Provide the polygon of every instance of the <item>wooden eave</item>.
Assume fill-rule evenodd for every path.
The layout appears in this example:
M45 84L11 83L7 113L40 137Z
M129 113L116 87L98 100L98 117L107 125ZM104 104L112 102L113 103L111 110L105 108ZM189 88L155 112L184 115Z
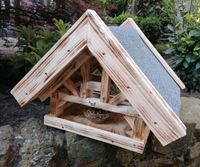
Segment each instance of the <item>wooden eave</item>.
M91 10L87 10L83 15L72 27L44 56L22 80L15 86L11 92L21 106L23 106L32 100L39 96L44 100L49 96L48 92L50 91L49 86L55 82L56 78L72 61L76 59L79 54L87 47L89 51L98 61L105 71L114 82L123 94L161 143L165 145L177 139L186 135L186 128L179 118L176 115L168 104L148 79L123 47L105 24L95 12Z

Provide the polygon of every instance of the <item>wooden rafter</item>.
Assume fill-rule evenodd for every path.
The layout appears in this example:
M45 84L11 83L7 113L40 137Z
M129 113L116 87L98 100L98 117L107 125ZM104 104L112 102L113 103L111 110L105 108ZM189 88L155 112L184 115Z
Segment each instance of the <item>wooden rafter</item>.
M80 59L75 59L73 63L72 61L72 64L70 64L69 68L66 69L61 75L58 79L53 82L51 82L51 84L42 91L39 96L40 100L44 101L45 100L49 97L51 93L58 89L62 84L76 72L81 66L83 64L87 61L88 61L90 57L87 53L88 52L82 52L79 56L82 58Z
M73 95L78 96L79 96L79 94L78 90L76 86L71 79L67 79L69 80L66 80L63 84L67 89L71 91Z
M116 95L108 101L110 102L108 103L115 105L119 104L126 100L125 96L120 92L120 93Z

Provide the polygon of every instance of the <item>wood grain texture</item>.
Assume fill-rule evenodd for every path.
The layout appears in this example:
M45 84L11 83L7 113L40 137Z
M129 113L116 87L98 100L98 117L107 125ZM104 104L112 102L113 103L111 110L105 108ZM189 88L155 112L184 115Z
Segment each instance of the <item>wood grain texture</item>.
M89 126L74 122L59 118L55 117L51 115L45 115L44 118L44 124L48 126L68 131L74 133L87 137L91 138L120 147L124 148L128 150L134 151L139 153L143 153L144 149L144 144L146 141L144 140L134 139L124 136L112 133L112 132L107 131L99 129Z
M87 98L88 97L87 82L88 80L89 82L90 76L90 62L88 61L86 61L81 67L82 85L81 83L80 92L80 96L84 98Z
M96 98L81 98L76 96L68 95L65 93L59 92L59 96L61 101L65 101L79 104L87 106L96 108L105 110L116 113L125 115L138 117L138 115L131 106L117 106L106 103L100 101L100 99Z
M47 99L51 94L53 92L59 88L62 84L76 72L81 66L83 64L87 61L88 61L90 57L87 52L84 51L80 53L76 59L65 68L64 67L63 73L60 74L60 76L56 77L56 80L52 80L49 85L45 86L45 87L39 95L40 100L43 101Z
M133 107L137 111L148 126L154 134L162 144L162 145L166 145L173 141L178 139L186 135L186 127L176 115L171 108L149 80L139 68L123 47L109 29L103 22L95 12L91 11L89 22L92 28L90 28L90 33L91 35L87 46L91 52L99 62L103 68L111 78Z
M71 63L78 54L86 47L87 41L87 33L88 29L87 22L88 22L87 11L69 30L43 57L27 74L11 91L11 92L20 105L20 106L24 106L26 104L30 101L37 97L46 86L53 80L57 79L56 76L57 76L64 71L61 71L70 63Z
M73 95L78 96L79 96L79 92L76 86L71 79L67 79L63 84L68 90L70 90Z
M55 116L60 116L64 111L64 103L62 103L62 105L58 102L60 102L59 98L59 94L58 91L54 91L56 92L52 93L50 100L51 111L51 115L52 114Z
M108 101L110 102L108 103L115 105L119 104L126 100L125 96L120 92L120 93L116 95Z
M174 80L179 86L181 89L185 89L185 85L184 84L171 68L166 62L160 54L148 39L138 26L134 21L132 18L129 18L123 22L121 26L123 27L127 27L132 28L137 31L137 32L141 38L148 47L160 62L166 70L171 76Z
M111 84L111 80L110 78L105 71L106 70L102 70L101 86L101 93L100 98L102 102L106 102L105 103L109 101L110 89Z
M123 47L105 24L93 10L88 10L75 24L37 64L15 87L11 92L19 103L22 106L31 100L35 98L48 87L48 90L54 82L58 80L57 76L62 73L66 66L68 65L87 47L92 55L97 59L101 66L113 81L133 107L138 113L161 143L165 145L186 135L186 128L184 125L164 99L144 74L127 52Z

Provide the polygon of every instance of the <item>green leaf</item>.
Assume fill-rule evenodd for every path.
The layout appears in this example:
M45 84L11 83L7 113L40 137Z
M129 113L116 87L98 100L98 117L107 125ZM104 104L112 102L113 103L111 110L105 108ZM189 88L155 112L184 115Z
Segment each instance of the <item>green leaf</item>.
M189 64L188 65L187 61L183 61L185 62L183 64L184 68L188 68Z
M195 67L196 69L200 69L200 63L197 63Z
M189 37L200 37L200 31L198 30L191 30L189 33Z
M189 64L191 62L191 58L188 54L185 58L185 59Z

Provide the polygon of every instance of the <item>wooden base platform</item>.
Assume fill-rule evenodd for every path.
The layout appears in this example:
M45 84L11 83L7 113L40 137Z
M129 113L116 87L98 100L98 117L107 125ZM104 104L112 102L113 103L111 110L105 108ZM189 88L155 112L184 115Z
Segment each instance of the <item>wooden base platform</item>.
M44 124L48 126L60 129L78 134L87 137L94 139L117 146L123 148L140 153L143 153L150 130L147 126L145 126L139 139L138 137L137 137L132 134L132 130L128 123L125 120L122 115L118 114L112 114L111 117L102 124L97 124L90 121L86 118L85 118L79 105L76 105L76 107L72 109L68 108L61 116L57 117L51 114L47 115L44 116Z

